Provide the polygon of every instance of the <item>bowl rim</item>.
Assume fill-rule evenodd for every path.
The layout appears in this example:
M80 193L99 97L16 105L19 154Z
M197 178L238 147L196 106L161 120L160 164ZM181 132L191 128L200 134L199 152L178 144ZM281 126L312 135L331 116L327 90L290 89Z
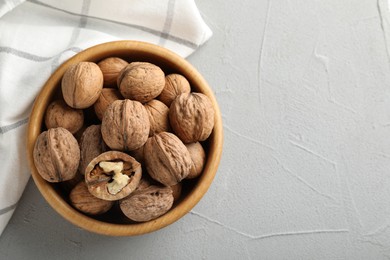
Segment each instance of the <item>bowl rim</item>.
M77 226L94 233L113 236L134 236L149 233L165 227L173 223L178 220L190 211L200 200L208 190L215 176L222 156L223 136L223 132L222 119L219 107L211 88L199 72L185 59L173 52L163 47L150 43L139 41L123 40L119 41L107 42L90 47L80 52L67 60L54 71L45 83L39 93L34 102L29 119L27 130L27 152L29 165L34 182L45 199L55 211L67 220ZM34 164L33 153L35 141L41 132L41 128L43 121L43 116L39 116L39 111L44 111L50 102L58 84L67 68L72 64L81 61L97 61L110 56L114 53L122 53L127 51L135 51L138 53L144 53L163 60L173 66L181 69L183 74L187 77L190 82L195 82L199 91L206 95L211 99L215 112L215 123L213 131L209 138L208 158L202 174L197 183L202 185L195 185L188 195L182 200L172 209L165 214L156 219L147 222L132 224L117 224L100 221L81 213L75 209L60 196L58 194L52 184L44 180L39 174Z

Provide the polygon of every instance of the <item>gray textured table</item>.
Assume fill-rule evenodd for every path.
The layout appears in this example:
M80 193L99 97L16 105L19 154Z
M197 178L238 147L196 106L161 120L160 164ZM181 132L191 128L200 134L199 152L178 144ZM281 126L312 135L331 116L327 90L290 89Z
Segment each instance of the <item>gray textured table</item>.
M61 218L43 199L31 180L14 215L0 239L0 259L390 259L390 114L389 11L387 1L351 0L308 1L290 0L203 1L199 0L197 4L214 35L208 43L190 57L189 61L202 73L214 90L223 114L225 137L224 151L219 171L207 194L191 212L173 225L151 234L135 237L119 238L96 235L79 229Z

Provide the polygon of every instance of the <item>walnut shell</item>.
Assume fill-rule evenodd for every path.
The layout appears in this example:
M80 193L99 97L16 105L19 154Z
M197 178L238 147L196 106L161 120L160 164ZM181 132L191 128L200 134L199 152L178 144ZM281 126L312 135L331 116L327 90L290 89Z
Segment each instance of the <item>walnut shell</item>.
M111 57L104 59L97 64L101 70L103 74L103 86L106 87L116 87L117 82L117 78L119 75L122 69L128 65L128 62L120 58L116 57Z
M158 100L162 101L163 103L169 107L173 100L179 95L183 93L189 93L191 92L191 88L189 83L187 79L183 76L179 74L170 74L165 77L165 84L164 88L158 97Z
M172 189L169 187L151 185L140 189L138 189L128 196L120 201L120 207L123 213L130 219L137 222L143 222L155 219L160 216L166 213L172 207L174 199L172 193Z
M51 128L41 133L38 137L35 144L33 153L34 163L38 172L42 178L49 182L59 182L69 180L75 177L78 168L80 157L80 153L79 146L76 139L69 131L61 127L56 128Z
M193 165L189 174L186 178L188 179L192 179L197 177L200 176L203 170L206 160L206 154L204 150L202 145L198 142L193 143L185 144L190 154L192 159Z
M205 94L193 92L191 93L184 93L178 96L172 103L170 107L169 116L170 123L174 133L185 143L189 143L193 142L206 140L210 135L214 126L214 114L215 112L212 104L209 98Z
M72 189L69 195L70 202L73 207L82 212L91 215L95 215L102 214L110 210L114 203L113 201L109 201L100 199L92 195L88 190L86 183L83 181L81 181Z
M124 100L119 100L115 101L107 108L102 120L102 124L101 128L103 139L110 148L114 150L129 151L137 149L144 145L148 137L150 129L150 124L147 112L143 105L139 102L126 99Z
M146 188L152 185L153 180L152 180L146 176L145 178L145 175L141 178L141 179L138 186L136 190L141 190Z
M82 110L76 109L69 106L62 100L56 100L51 102L46 110L44 121L45 119L45 124L48 129L51 128L62 127L68 130L73 134L82 128L84 121L84 114Z
M59 186L61 189L65 194L69 194L72 189L81 181L84 181L84 175L82 175L78 170L76 174L72 179L65 181L63 181L59 183Z
M123 97L145 103L155 98L160 94L163 89L165 85L165 75L163 71L157 66L153 64L146 62L132 62L123 69L118 77L117 84L120 91Z
M87 167L85 173L85 179L89 192L96 197L101 199L110 201L122 199L127 196L135 190L139 184L142 174L141 164L132 157L122 152L116 151L109 151L99 155L90 162ZM107 163L105 162L117 164L119 163L123 165L119 173L115 168L108 170L102 166L102 162Z
M171 131L168 114L169 114L169 109L165 104L158 100L154 99L144 104L144 105L148 113L150 124L150 129L149 136L153 136L155 134L162 132L167 132Z
M182 188L182 183L180 182L174 185L170 186L172 190L172 194L174 198L174 202L177 202L181 196Z
M144 147L144 157L146 169L151 177L155 180L167 186L171 186L176 184L186 177L189 173L192 166L192 161L188 150L178 137L171 133L166 132L162 132L149 138Z
M67 104L73 108L82 109L86 108L94 104L99 97L103 86L103 75L98 65L92 62L79 62L79 63L71 65L66 71L63 76L61 86L64 99Z
M123 99L123 98L120 93L119 90L111 88L103 88L99 97L93 106L94 106L94 110L99 120L102 120L105 111L110 104L117 100Z
M131 151L128 151L128 154L133 157L139 162L143 165L144 163L144 146L146 145L141 146L141 147Z
M107 150L106 144L104 142L102 138L101 129L101 125L92 125L87 127L83 133L81 137L79 145L80 145L80 155L79 172L84 176L86 168L90 162L96 157Z

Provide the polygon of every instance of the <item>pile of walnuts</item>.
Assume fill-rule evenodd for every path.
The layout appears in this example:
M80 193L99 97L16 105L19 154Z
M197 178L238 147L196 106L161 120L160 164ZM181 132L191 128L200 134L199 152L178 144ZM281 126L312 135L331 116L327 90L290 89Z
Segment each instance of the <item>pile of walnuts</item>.
M129 62L117 57L109 57L97 63L89 62L80 62L69 67L63 76L61 84L62 98L52 101L47 108L44 119L47 130L42 132L36 140L33 154L35 166L44 180L54 183L72 183L69 195L69 202L78 210L89 215L96 215L106 213L115 205L119 205L120 210L130 220L140 222L152 220L166 213L180 196L182 180L197 178L202 172L206 158L205 151L201 143L209 137L214 127L214 108L209 98L202 93L192 92L190 84L185 77L179 74L166 75L160 67L148 62ZM88 111L93 110L99 124L87 124Z

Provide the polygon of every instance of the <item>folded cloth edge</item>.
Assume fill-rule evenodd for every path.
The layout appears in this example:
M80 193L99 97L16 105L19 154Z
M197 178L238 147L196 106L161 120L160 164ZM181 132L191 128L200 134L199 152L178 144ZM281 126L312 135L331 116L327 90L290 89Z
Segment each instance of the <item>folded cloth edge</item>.
M14 211L18 204L23 191L29 179L24 177L20 180L25 183L19 183L19 187L21 190L17 200L9 201L9 204L4 204L0 210L0 236L10 219ZM203 30L202 38L197 42L199 43L192 51L188 51L181 56L185 57L189 55L205 42L212 36L212 31L207 25L201 17L199 10L193 0L191 0L186 2L191 4L194 12L193 12L197 17L194 22ZM12 16L11 11L24 2L27 2L24 0L9 0L1 5L0 3L0 22L2 17L4 19L4 15L9 13ZM2 55L6 54L11 56L16 54L9 51L7 54L7 48L3 48L5 50ZM0 41L0 49L2 46L3 42ZM20 128L18 132L22 131L24 133L25 131ZM0 131L0 136L1 135L5 134ZM0 130L4 128L0 125ZM18 158L18 154L13 157ZM76 52L71 55L72 56L78 52ZM84 44L83 48L84 47L88 48ZM61 62L57 63L58 66ZM83 49L79 49L80 52ZM66 58L65 56L60 58ZM122 39L125 40L125 38Z

